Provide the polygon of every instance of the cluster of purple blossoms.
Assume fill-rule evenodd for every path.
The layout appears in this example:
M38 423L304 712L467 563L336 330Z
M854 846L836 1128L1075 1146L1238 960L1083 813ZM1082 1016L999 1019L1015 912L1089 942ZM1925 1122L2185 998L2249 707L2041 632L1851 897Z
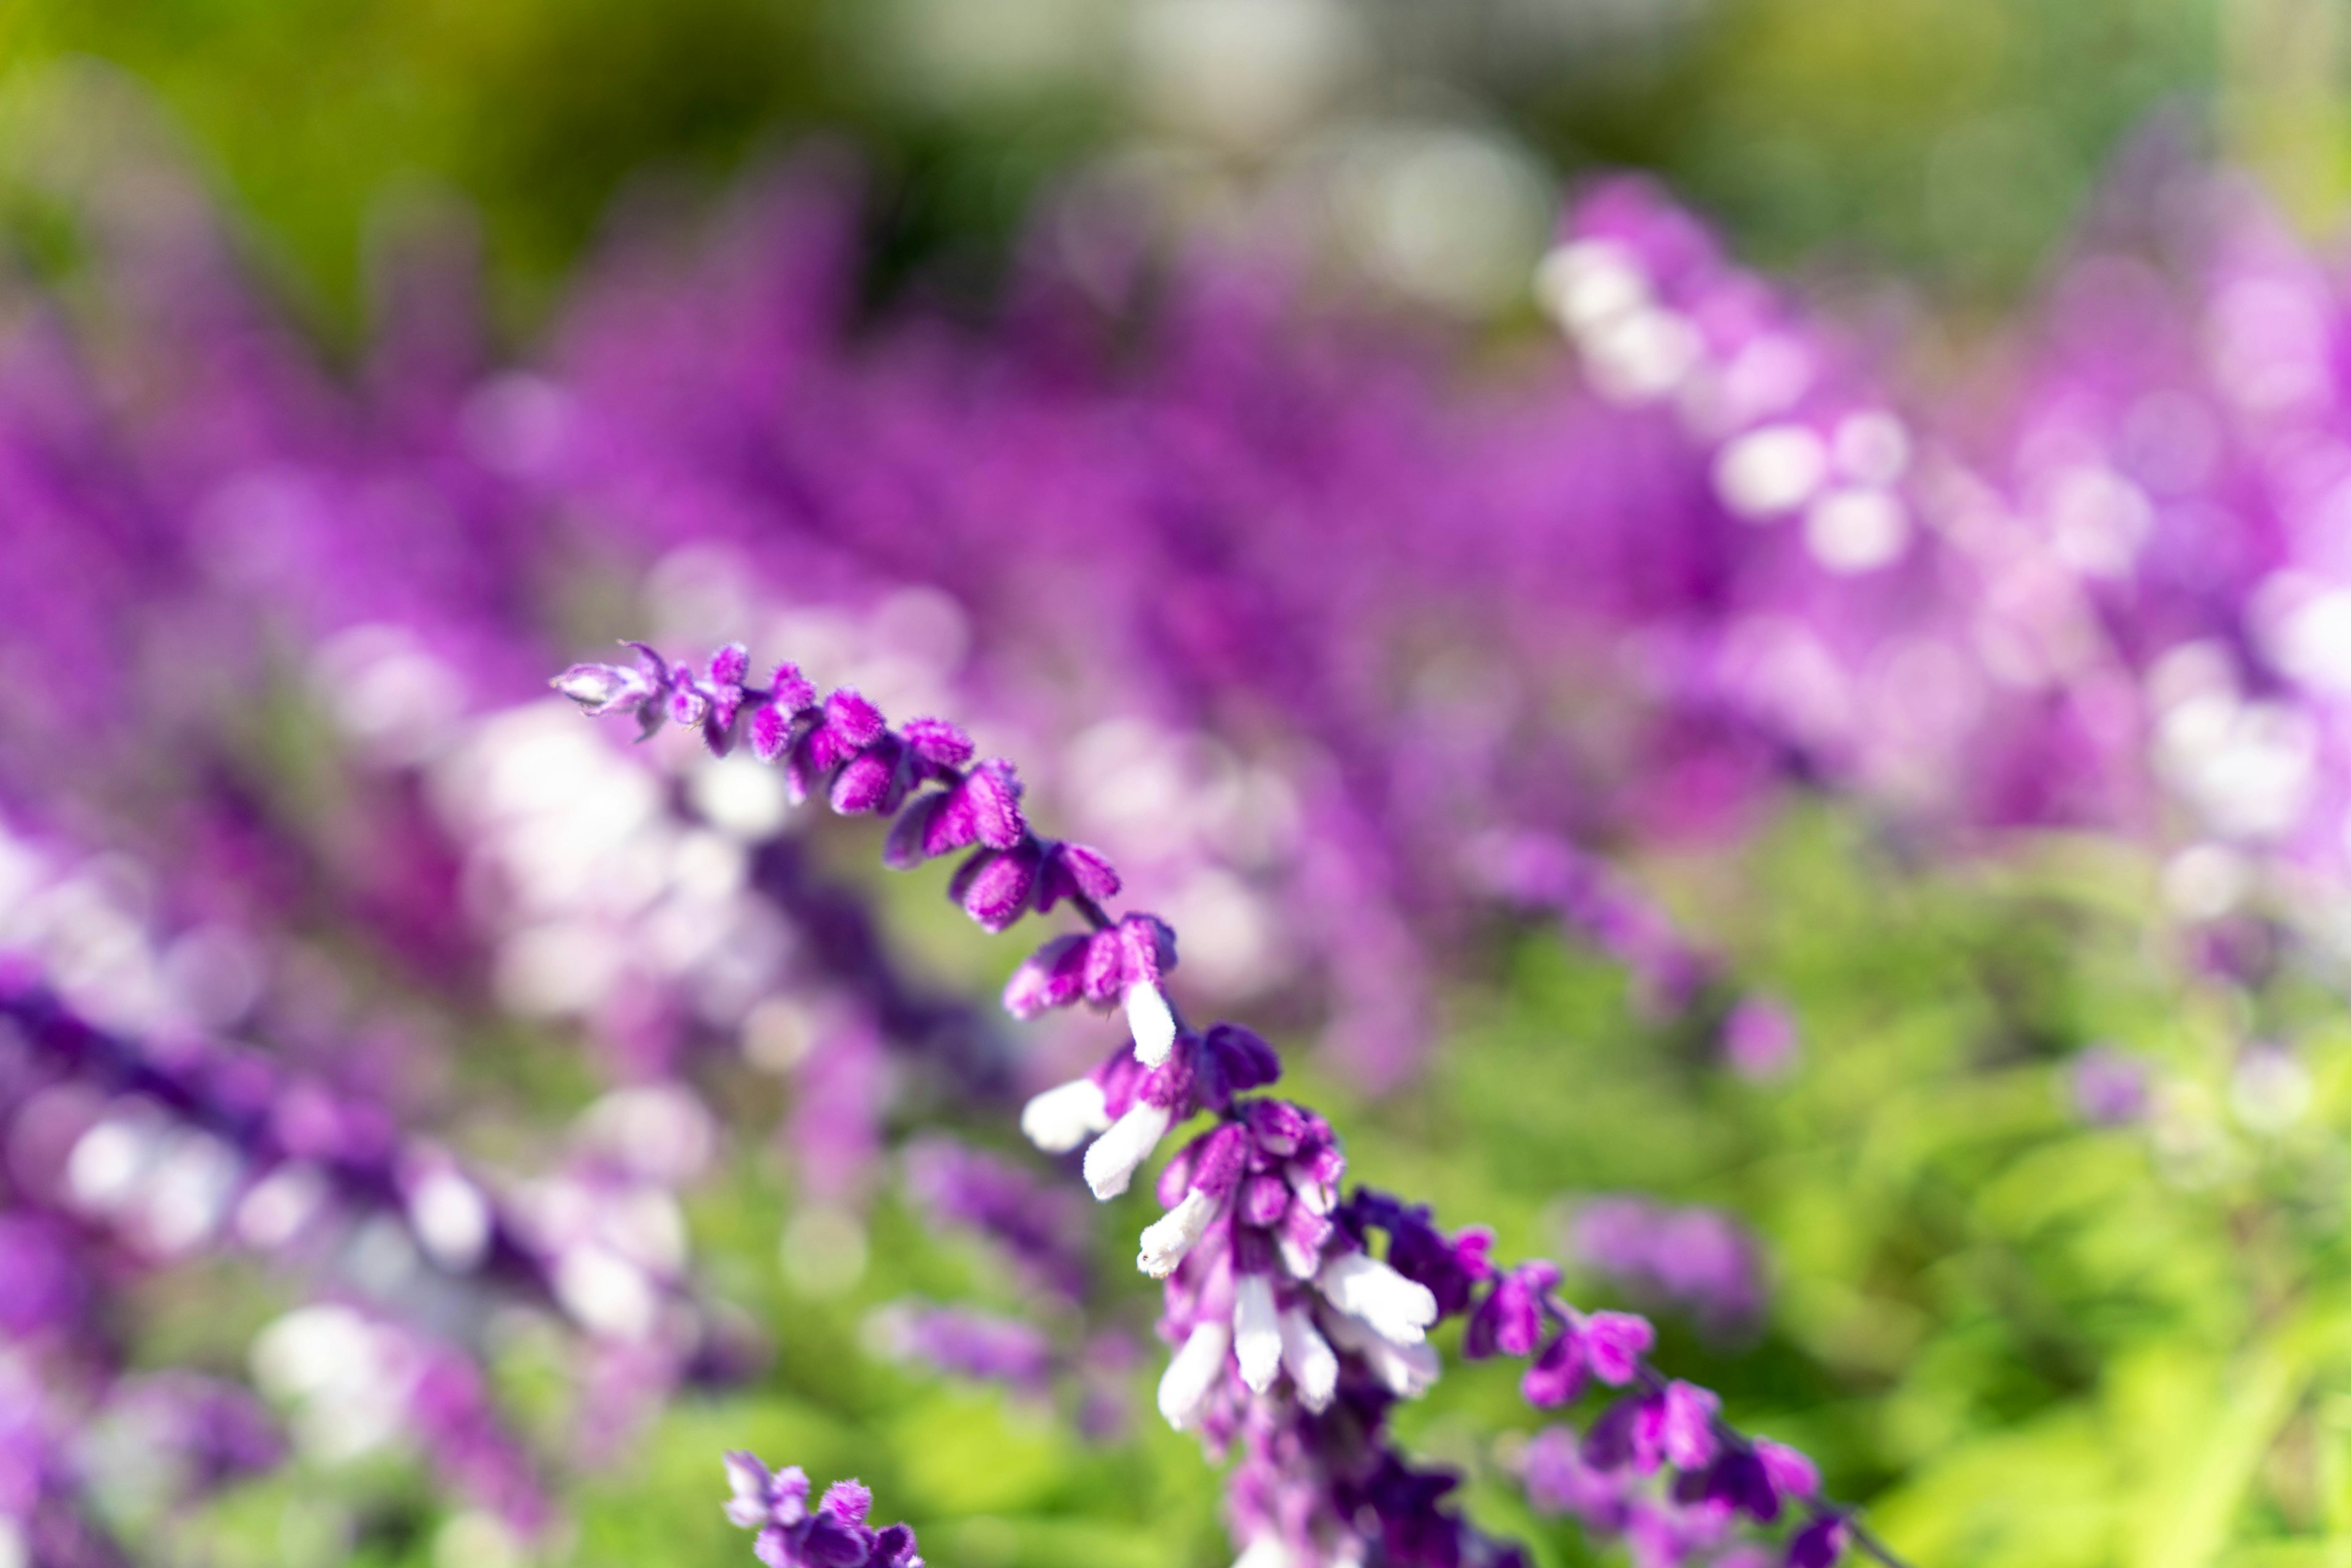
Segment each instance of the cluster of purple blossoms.
M1569 1404L1593 1382L1627 1390L1594 1421L1584 1456L1596 1469L1646 1475L1669 1467L1682 1505L1767 1526L1798 1505L1829 1522L1799 1530L1789 1548L1809 1565L1833 1559L1847 1523L1843 1513L1790 1488L1810 1467L1725 1425L1717 1396L1649 1368L1650 1326L1625 1313L1583 1314L1554 1292L1560 1272L1544 1261L1499 1269L1482 1229L1447 1236L1425 1210L1364 1188L1343 1194L1345 1163L1330 1125L1306 1107L1265 1094L1281 1066L1268 1042L1234 1024L1188 1028L1165 993L1176 942L1164 922L1105 909L1120 883L1101 855L1038 836L1020 813L1018 777L1004 761L977 762L961 731L935 719L895 728L853 691L820 695L790 664L766 688L744 685L745 651L719 653L705 678L640 647L636 667L576 664L553 683L594 715L628 714L648 737L669 717L691 718L716 753L733 747L739 721L761 759L782 763L796 799L824 793L840 813L893 816L885 857L896 866L965 850L948 895L991 932L1068 902L1088 924L1084 949L1115 968L1094 999L1123 1001L1131 1040L1088 1075L1036 1095L1020 1114L1024 1134L1047 1153L1083 1151L1082 1176L1098 1200L1121 1195L1173 1128L1206 1114L1214 1121L1162 1168L1157 1192L1166 1214L1142 1232L1137 1268L1166 1281L1159 1332L1173 1350L1157 1398L1169 1425L1245 1452L1229 1492L1231 1526L1250 1565L1355 1562L1373 1550L1395 1565L1521 1562L1518 1549L1489 1540L1442 1503L1453 1478L1411 1467L1384 1434L1387 1409L1426 1390L1441 1371L1428 1332L1447 1316L1465 1316L1464 1354L1526 1357L1525 1394L1538 1408ZM1058 967L1066 938L1041 950L1031 967ZM805 1482L780 1506L803 1526ZM738 1498L765 1496L756 1477L737 1480ZM1024 1003L1035 989L1016 979L1007 1004ZM1089 997L1083 985L1069 987L1063 1006Z
M1597 1426L1581 1436L1566 1426L1548 1426L1529 1441L1517 1464L1529 1499L1541 1511L1572 1516L1598 1539L1624 1539L1637 1568L1679 1568L1687 1563L1709 1563L1714 1568L1766 1568L1771 1557L1737 1534L1735 1496L1749 1491L1766 1518L1779 1506L1775 1500L1811 1500L1818 1491L1818 1478L1808 1459L1783 1446L1758 1440L1739 1460L1740 1479L1725 1488L1657 1484L1656 1464L1622 1463L1616 1456L1630 1444L1636 1458L1645 1445L1653 1455L1667 1455L1669 1443L1687 1448L1704 1448L1703 1428L1712 1414L1687 1399L1678 1414L1668 1414L1662 1399L1643 1418L1646 1432ZM1789 1568L1826 1568L1842 1555L1852 1527L1843 1515L1823 1511L1792 1533L1785 1553Z
M1010 1087L985 1034L820 946L828 1003L799 1015L755 952L820 925L788 844L736 839L704 776L642 771L571 823L521 823L495 856L444 803L569 776L502 751L485 787L444 766L453 735L525 695L549 661L538 596L607 556L699 592L730 573L758 587L724 632L919 592L954 603L991 655L974 683L1053 747L1054 789L1081 775L1136 819L1083 826L1188 934L1186 988L1223 996L1307 975L1342 1054L1375 1084L1416 1059L1429 967L1490 888L1460 864L1458 823L1517 824L1560 845L1673 845L1749 822L1788 786L1837 785L1953 838L2053 821L2116 830L2162 851L2164 904L2220 980L2258 988L2289 952L2339 961L2345 898L2344 382L2340 280L2239 185L2165 171L2168 240L2109 214L2054 292L2014 396L1985 421L1905 408L1868 382L1865 354L1729 260L1699 222L1641 184L1604 184L1577 204L1541 286L1582 373L1458 401L1374 335L1355 348L1233 273L1186 276L1142 354L1089 357L1098 310L1030 277L1005 331L977 343L925 324L849 350L840 204L802 179L760 193L684 277L629 256L593 281L537 370L496 375L463 339L464 301L402 294L362 389L338 388L249 295L220 235L172 226L119 237L130 318L178 371L127 400L51 311L13 319L0 371L0 477L13 533L0 572L11 737L5 782L139 846L172 901L296 929L326 900L410 976L463 977L497 869L632 891L652 860L675 873L620 919L554 906L488 944L501 1007L586 1025L631 1082L673 1071L682 1040L810 1034L793 1070L810 1190L836 1197L877 1166L885 1049ZM893 817L893 860L967 852L956 897L990 926L1058 902L1106 916L1040 948L1006 995L1018 1016L1086 1003L1124 1009L1142 1053L1035 1110L1050 1140L1109 1137L1105 1173L1181 1106L1249 1127L1252 1089L1198 1090L1213 1071L1168 999L1169 925L1109 913L1103 857L1029 834L1011 773L970 768L967 742L775 680L755 698L747 659L678 673L650 653L580 695L783 760L799 787ZM1295 1313L1374 1389L1410 1376L1423 1345L1342 1346L1355 1320L1280 1255L1317 1218L1270 1147L1250 1144L1223 1199L1173 1193L1185 1343L1223 1305L1213 1273L1269 1281L1277 1330ZM596 1158L531 1206L561 1239L560 1296L604 1326L674 1324L679 1263L659 1224L613 1235L578 1202L651 1212L653 1181ZM327 834L228 767L283 632L357 777ZM1630 883L1587 863L1544 896L1665 998L1717 971ZM1793 1054L1788 1015L1751 998L1724 1020L1725 1059L1761 1076ZM444 1243L475 1234L475 1206L424 1162L396 1195ZM403 1119L352 1093L313 1125L325 1147L371 1148ZM630 811L675 831L630 842L614 876L583 847ZM84 1287L47 1265L0 1283L0 1297L58 1303ZM2082 1069L2085 1114L2123 1115L2138 1100L2094 1061ZM124 1234L187 1222L146 1180ZM21 1235L87 1225L11 1192ZM455 1375L413 1380L446 1409L486 1409ZM1102 711L1152 713L1155 739L1091 725ZM1408 1521L1437 1505L1402 1479L1380 1493ZM1245 744L1269 716L1294 766ZM1204 1399L1264 1408L1246 1380ZM222 1000L237 965L199 965Z
M758 1531L755 1554L768 1568L924 1568L913 1531L902 1522L876 1529L867 1524L872 1500L871 1491L854 1479L832 1484L814 1509L809 1506L810 1481L797 1465L773 1473L751 1453L732 1450L725 1456L725 1470L734 1495L725 1507L728 1520L739 1527Z
M1570 1228L1569 1248L1581 1263L1624 1287L1636 1300L1688 1312L1712 1333L1731 1337L1753 1327L1767 1304L1763 1259L1756 1239L1729 1215L1708 1207L1664 1206L1635 1196L1623 1195L1591 1199L1579 1207Z

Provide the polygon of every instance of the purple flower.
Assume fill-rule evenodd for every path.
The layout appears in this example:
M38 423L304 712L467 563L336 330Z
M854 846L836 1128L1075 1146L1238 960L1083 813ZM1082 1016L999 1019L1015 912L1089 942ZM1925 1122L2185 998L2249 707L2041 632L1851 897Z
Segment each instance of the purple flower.
M1463 1354L1470 1359L1481 1359L1499 1354L1520 1358L1533 1354L1541 1340L1546 1314L1542 1299L1560 1280L1558 1268L1546 1261L1535 1260L1500 1273L1471 1312L1463 1341Z
M1799 1530L1790 1541L1787 1555L1788 1568L1832 1568L1843 1552L1849 1531L1844 1517L1829 1513L1816 1519Z
M894 814L888 857L901 865L967 848L949 891L985 927L1001 929L1027 912L1073 902L1089 929L1048 940L1006 988L1013 1013L1123 997L1133 1040L1085 1076L1034 1095L1021 1112L1022 1132L1048 1153L1083 1151L1082 1175L1098 1199L1121 1195L1173 1126L1203 1113L1215 1120L1170 1160L1156 1186L1165 1213L1140 1236L1138 1269L1165 1281L1159 1334L1171 1348L1156 1402L1171 1426L1246 1451L1232 1485L1234 1527L1254 1558L1311 1538L1379 1551L1395 1562L1523 1563L1523 1552L1487 1541L1443 1504L1454 1478L1405 1464L1384 1430L1388 1404L1424 1393L1442 1369L1428 1332L1446 1317L1468 1312L1467 1354L1531 1356L1525 1389L1538 1406L1562 1403L1591 1379L1638 1388L1604 1413L1582 1440L1575 1461L1593 1476L1676 1470L1674 1507L1628 1502L1621 1527L1645 1563L1718 1543L1730 1516L1775 1514L1781 1493L1772 1461L1721 1424L1718 1396L1645 1366L1654 1336L1646 1321L1623 1312L1583 1315L1552 1294L1560 1272L1546 1261L1497 1267L1488 1229L1439 1230L1429 1209L1363 1187L1340 1199L1346 1166L1329 1125L1303 1105L1252 1093L1278 1079L1281 1064L1269 1042L1236 1025L1187 1029L1164 991L1175 936L1158 920L1108 911L1117 883L1099 856L1037 836L1018 810L1018 779L1005 763L963 768L960 737L933 738L920 796L895 785L916 745L859 700L836 692L787 754L809 781L831 770L835 810ZM771 1563L846 1563L862 1548L865 1495L837 1488L813 1515L762 1529L761 1555ZM997 1367L1002 1338L932 1348ZM749 1469L737 1490L762 1506L773 1484ZM1710 1224L1676 1242L1673 1258L1705 1253ZM1034 1342L1022 1337L1019 1362L1031 1367Z
M748 734L752 751L759 761L771 764L781 758L790 745L796 727L818 707L818 691L795 664L788 663L777 666L765 696L756 699Z
M1618 1387L1632 1381L1638 1372L1641 1359L1654 1345L1656 1333L1647 1321L1635 1314L1601 1311L1590 1315L1581 1327L1584 1353L1593 1373L1604 1384Z
M975 844L994 851L1009 851L1020 847L1029 831L1019 803L1025 789L1009 762L993 758L971 768L945 789L923 798L898 818L886 841L884 862L901 870Z
M633 669L602 664L575 664L549 683L557 691L580 704L590 717L615 713L634 714L640 719L640 739L651 738L669 716L673 699L673 686L680 673L673 672L660 654L643 643L623 643L638 654Z
M830 1487L814 1511L808 1509L809 1479L797 1466L771 1474L760 1460L745 1451L729 1451L723 1461L733 1495L726 1506L727 1518L739 1527L758 1531L754 1552L768 1568L923 1568L912 1531L901 1523L875 1531L866 1523L872 1502L870 1490L852 1479Z

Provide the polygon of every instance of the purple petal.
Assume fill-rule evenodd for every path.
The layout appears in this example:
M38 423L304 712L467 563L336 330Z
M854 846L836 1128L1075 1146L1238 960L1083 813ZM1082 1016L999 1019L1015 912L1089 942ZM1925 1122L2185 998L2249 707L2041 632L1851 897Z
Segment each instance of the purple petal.
M1284 1216L1290 1205L1292 1196L1287 1184L1279 1175L1260 1174L1252 1177L1243 1186L1239 1211L1244 1222L1262 1228L1271 1227Z
M1580 1396L1589 1379L1583 1336L1572 1327L1562 1326L1541 1349L1521 1379L1521 1396L1536 1408L1552 1408L1571 1402Z
M969 800L977 841L992 849L1009 850L1019 844L1029 832L1018 804L1023 790L1012 764L1003 759L992 759L978 765L967 776L960 789Z
M1649 1430L1653 1401L1630 1397L1617 1400L1604 1410L1584 1435L1581 1454L1584 1463L1599 1470L1615 1470L1630 1464L1645 1472L1654 1468L1654 1455Z
M708 695L689 679L680 679L672 687L669 703L669 717L683 727L698 727L708 713L711 706Z
M1646 1320L1635 1314L1612 1312L1593 1312L1583 1325L1584 1346L1593 1374L1604 1383L1617 1387L1631 1382L1637 1373L1640 1360L1654 1345L1656 1333Z
M969 761L974 748L968 735L960 727L942 719L916 718L902 726L902 734L916 756L928 767L939 772L934 776L948 776Z
M1086 846L1065 842L1055 842L1049 852L1040 900L1040 912L1048 910L1063 898L1084 899L1100 904L1115 897L1122 885L1117 874L1105 857Z
M772 1478L763 1463L747 1451L731 1450L723 1455L723 1463L733 1495L726 1506L727 1517L739 1527L753 1528L766 1521Z
M1088 937L1076 933L1050 938L1025 961L1007 983L1002 998L1005 1009L1017 1019L1031 1019L1050 1009L1073 1005L1082 998L1082 975Z
M880 1568L918 1568L921 1560L915 1556L917 1542L910 1526L899 1523L885 1527L878 1533L873 1550L873 1563Z
M970 845L979 841L977 816L967 791L960 784L936 799L928 816L919 844L924 858L934 858Z
M919 799L894 818L885 840L883 854L883 864L896 870L913 869L929 857L924 846L930 831L931 818L943 808L946 796L933 793Z
M783 754L791 737L792 716L782 707L770 703L759 706L752 716L749 729L749 741L753 754L760 762L772 764Z
M903 801L906 784L899 763L904 745L888 735L845 763L835 777L831 794L831 808L840 814L893 813Z
M853 1478L834 1483L826 1492L820 1504L821 1511L857 1524L863 1524L870 1511L872 1503L872 1491Z
M1708 1465L1718 1450L1713 1421L1721 1406L1719 1396L1712 1392L1677 1379L1669 1384L1661 1401L1658 1442L1665 1458L1678 1469L1691 1471Z
M1768 1439L1758 1439L1754 1448L1775 1488L1782 1494L1800 1500L1810 1500L1817 1494L1820 1483L1818 1470L1807 1456L1791 1447Z
M604 664L584 663L571 665L549 683L553 688L581 706L590 716L601 716L618 708L633 707L653 690L639 672Z
M1085 999L1098 1005L1108 1005L1121 999L1125 985L1123 951L1117 932L1113 930L1094 933L1089 939L1082 973L1082 988Z
M824 726L838 736L841 743L852 748L863 748L878 741L887 727L879 708L852 688L837 689L826 701L824 706Z
M821 1511L811 1516L810 1526L799 1548L809 1568L863 1568L872 1554L873 1533L831 1512Z
M785 663L777 667L769 683L769 702L789 717L817 706L817 692L815 686L794 664Z
M984 849L965 862L951 883L950 894L974 920L990 933L1000 933L1018 921L1028 909L1035 887L1037 858L1033 851L1003 852Z
M1842 1553L1845 1543L1846 1528L1843 1518L1832 1515L1817 1519L1798 1531L1790 1542L1787 1556L1788 1568L1831 1568Z
M1212 1026L1203 1040L1207 1097L1213 1108L1220 1108L1234 1096L1279 1081L1280 1062L1272 1047L1251 1030L1227 1022Z
M1781 1498L1761 1458L1752 1451L1729 1448L1718 1457L1704 1478L1704 1496L1746 1514L1760 1524L1776 1522L1782 1512Z

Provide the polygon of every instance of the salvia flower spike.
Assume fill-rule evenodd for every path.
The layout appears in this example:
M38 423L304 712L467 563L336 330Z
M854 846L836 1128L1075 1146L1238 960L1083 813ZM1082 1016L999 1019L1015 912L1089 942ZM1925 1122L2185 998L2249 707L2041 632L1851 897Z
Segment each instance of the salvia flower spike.
M1020 1114L1023 1133L1048 1153L1083 1151L1083 1179L1098 1199L1123 1194L1170 1131L1204 1114L1214 1120L1163 1168L1155 1193L1166 1213L1139 1237L1138 1270L1165 1281L1160 1335L1173 1349L1157 1394L1162 1416L1219 1451L1241 1444L1228 1516L1249 1568L1361 1562L1370 1550L1394 1564L1524 1564L1520 1549L1484 1536L1442 1502L1455 1478L1408 1465L1385 1429L1387 1409L1425 1391L1442 1371L1428 1332L1447 1317L1467 1317L1466 1354L1526 1359L1525 1396L1539 1407L1566 1403L1592 1382L1625 1390L1583 1436L1577 1458L1588 1471L1633 1479L1671 1472L1660 1517L1674 1530L1774 1524L1791 1511L1808 1515L1786 1545L1790 1563L1826 1565L1849 1543L1889 1565L1898 1561L1844 1509L1819 1498L1811 1466L1792 1450L1750 1438L1724 1420L1717 1395L1650 1366L1651 1327L1631 1313L1583 1313L1554 1291L1560 1271L1547 1260L1498 1268L1488 1231L1440 1232L1426 1209L1362 1187L1341 1198L1346 1164L1329 1124L1304 1105L1257 1093L1281 1075L1274 1048L1238 1025L1191 1028L1165 990L1178 950L1174 931L1154 915L1112 912L1120 879L1099 852L1042 837L1025 818L1017 771L1000 758L975 762L963 731L935 718L893 727L871 702L846 688L823 696L789 664L767 688L743 685L744 650L722 650L707 676L634 643L634 666L577 664L552 683L592 716L629 712L649 735L665 716L697 724L713 751L726 752L747 720L755 756L784 766L795 799L825 798L837 812L891 818L884 859L894 867L962 852L949 895L991 933L1068 903L1086 929L1049 939L1015 974L1003 1000L1017 1017L1081 1003L1123 1009L1131 1040L1087 1075L1034 1096ZM837 1487L810 1511L805 1476L730 1455L736 1522L759 1529L763 1562L838 1568L912 1561L912 1534L891 1558L863 1524L867 1494Z

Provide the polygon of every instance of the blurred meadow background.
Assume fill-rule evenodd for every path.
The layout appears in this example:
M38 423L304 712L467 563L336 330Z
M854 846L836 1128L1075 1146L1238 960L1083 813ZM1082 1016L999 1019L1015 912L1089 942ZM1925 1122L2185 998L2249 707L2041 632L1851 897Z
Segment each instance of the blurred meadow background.
M1202 1568L1232 1561L1216 1468L1151 1408L1164 1354L1127 1248L1156 1206L1026 1198L1025 1256L955 1161L1051 1171L1012 1135L1020 1099L1097 1060L1115 1025L995 1016L1021 950L970 931L931 872L885 877L871 830L786 809L772 776L667 734L631 749L548 699L546 678L628 635L697 661L736 637L1022 759L1032 812L1116 853L1141 904L1177 920L1191 1006L1261 1029L1345 1139L1352 1172L1563 1267L1573 1300L1650 1312L1663 1363L1719 1392L1734 1421L1797 1446L1910 1563L2286 1567L2351 1561L2350 1020L2351 316L2337 237L2351 193L2351 19L2326 0L9 0L0 20L0 1565L703 1565L751 1560L722 1512L721 1448L863 1479L944 1568ZM1613 1539L1537 1484L1514 1370L1463 1362L1397 1419L1413 1451L1461 1471L1468 1513L1544 1563L1732 1562L1725 1548Z

